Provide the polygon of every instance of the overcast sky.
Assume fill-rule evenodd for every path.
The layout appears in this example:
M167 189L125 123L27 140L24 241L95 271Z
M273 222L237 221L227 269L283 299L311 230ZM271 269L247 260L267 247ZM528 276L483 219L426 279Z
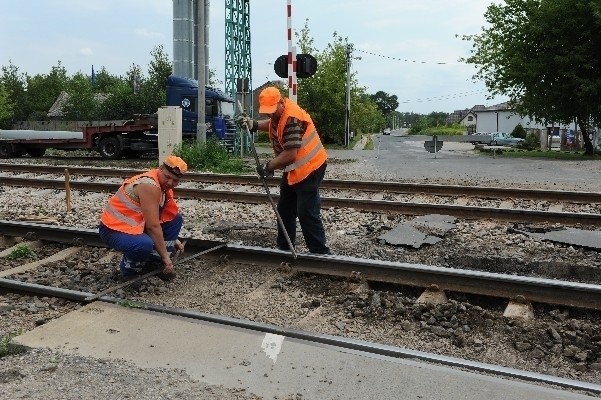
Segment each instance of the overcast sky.
M502 98L489 99L484 83L472 81L473 67L459 63L458 59L469 54L471 44L460 40L456 35L479 33L484 23L483 14L491 0L292 0L292 18L294 30L300 31L307 19L315 47L321 51L332 41L334 32L349 39L356 49L355 56L362 58L353 62L359 83L373 93L381 90L398 96L400 112L428 113L434 111L451 112L456 109L470 108L476 104L493 105L506 100ZM171 59L173 55L172 0L43 0L13 1L3 0L0 16L0 65L7 66L10 60L23 72L30 74L47 73L60 61L70 74L79 71L90 73L92 64L97 71L103 65L111 74L122 75L135 63L146 69L153 46L162 44ZM287 52L286 20L286 0L250 0L250 8L253 84L256 88L267 80L278 79L273 70L273 62L278 56ZM216 70L218 79L223 81L225 52L224 23L225 8L223 0L211 0L210 5L210 67Z

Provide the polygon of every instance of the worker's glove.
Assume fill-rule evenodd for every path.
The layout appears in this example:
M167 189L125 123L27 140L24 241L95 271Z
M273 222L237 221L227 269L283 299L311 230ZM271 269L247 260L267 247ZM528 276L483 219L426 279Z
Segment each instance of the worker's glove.
M274 173L273 170L269 171L268 166L269 162L266 163L261 165L261 164L258 165L256 170L258 175L262 178L266 178L273 177Z
M258 129L258 122L249 117L245 114L240 114L237 119L238 125L242 128L248 127L249 131L252 132L256 132Z

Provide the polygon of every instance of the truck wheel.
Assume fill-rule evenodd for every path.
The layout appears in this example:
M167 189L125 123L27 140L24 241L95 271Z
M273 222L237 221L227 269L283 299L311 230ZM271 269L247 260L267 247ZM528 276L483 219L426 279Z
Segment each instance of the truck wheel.
M112 159L112 160L121 158L123 154L123 150L120 141L115 137L108 137L100 140L98 147L98 151L104 159Z
M4 159L16 157L20 157L21 156L21 152L19 148L12 145L13 144L7 143L1 143L0 141L0 158L4 158Z
M31 157L40 157L44 156L46 149L42 148L27 148L26 150L27 154Z

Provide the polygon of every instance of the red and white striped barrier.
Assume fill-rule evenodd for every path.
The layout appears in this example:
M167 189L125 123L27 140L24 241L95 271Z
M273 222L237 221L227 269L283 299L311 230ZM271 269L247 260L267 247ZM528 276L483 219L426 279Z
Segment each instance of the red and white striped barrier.
M295 102L297 102L297 79L296 74L297 70L296 51L296 47L292 43L293 39L292 22L292 11L291 0L287 0L287 29L288 51L288 76L289 98Z

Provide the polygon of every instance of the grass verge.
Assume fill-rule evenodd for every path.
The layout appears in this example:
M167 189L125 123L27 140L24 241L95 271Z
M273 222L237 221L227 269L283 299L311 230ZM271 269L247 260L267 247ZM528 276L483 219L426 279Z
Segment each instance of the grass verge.
M174 154L182 158L188 164L188 168L201 171L207 171L219 173L247 173L252 172L241 158L229 153L221 143L213 138L208 138L206 143L184 142L174 150Z
M557 160L580 161L586 160L601 161L601 155L597 154L590 156L585 156L584 152L572 151L537 150L511 149L503 149L502 151L496 150L496 156L512 158L533 158ZM492 149L484 149L480 151L488 155L492 155Z

